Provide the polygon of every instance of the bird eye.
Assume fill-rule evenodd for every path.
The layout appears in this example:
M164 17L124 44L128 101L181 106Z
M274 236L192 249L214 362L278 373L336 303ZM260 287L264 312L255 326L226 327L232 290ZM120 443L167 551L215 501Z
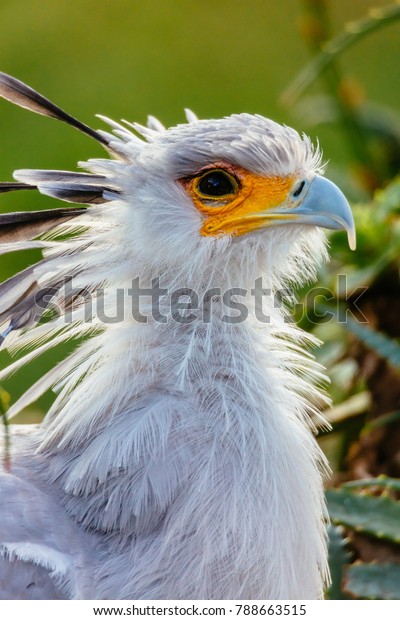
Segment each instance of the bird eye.
M220 169L215 169L207 171L199 177L196 180L195 188L200 196L208 199L218 198L233 194L236 192L239 186L237 179L232 174Z
M299 197L302 192L305 185L305 181L303 179L297 186L295 190L292 195L295 198Z

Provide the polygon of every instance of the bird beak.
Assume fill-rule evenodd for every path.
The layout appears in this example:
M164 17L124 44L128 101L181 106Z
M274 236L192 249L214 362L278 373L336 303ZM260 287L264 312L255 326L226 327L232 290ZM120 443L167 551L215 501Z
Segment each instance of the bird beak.
M346 230L350 249L354 250L356 247L356 234L353 216L348 202L341 190L333 183L324 177L319 176L315 176L311 182L304 198L297 206L289 208L282 207L269 211L268 215L272 215L274 219L274 224L295 223L322 227L335 230ZM283 220L279 220L280 216L283 216Z

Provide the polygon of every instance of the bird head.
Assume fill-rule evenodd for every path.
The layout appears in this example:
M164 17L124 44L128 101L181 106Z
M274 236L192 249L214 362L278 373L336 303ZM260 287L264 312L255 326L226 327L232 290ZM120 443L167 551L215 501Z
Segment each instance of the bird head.
M188 122L166 130L150 118L150 127L132 126L145 139L139 141L120 127L116 132L126 142L125 151L129 164L122 178L122 191L131 206L132 234L136 247L148 260L186 268L196 262L204 270L209 262L232 260L244 262L245 255L253 257L255 248L265 255L270 263L284 271L288 267L285 258L298 254L300 245L308 242L310 257L317 246L322 248L321 235L315 232L316 227L347 231L350 247L355 247L354 223L348 202L340 190L323 176L322 158L318 147L314 148L309 138L259 115L239 114L216 120L199 120L189 113Z

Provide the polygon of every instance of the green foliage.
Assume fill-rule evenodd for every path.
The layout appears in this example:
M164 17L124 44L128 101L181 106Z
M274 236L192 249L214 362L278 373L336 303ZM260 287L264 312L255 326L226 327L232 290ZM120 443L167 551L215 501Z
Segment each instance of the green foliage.
M367 478L356 480L350 481L342 485L342 489L363 489L372 487L376 489L384 489L388 491L396 491L400 492L400 480L396 478L391 478L382 475L377 478Z
M310 63L302 70L285 91L282 97L283 101L288 104L292 104L296 102L310 85L346 50L360 42L361 39L375 31L392 23L400 19L400 7L397 2L382 8L374 8L370 9L369 14L356 21L346 24L343 31L337 36L324 45L322 50L316 54ZM320 19L324 17L320 10L319 15Z
M284 93L282 100L287 106L293 106L308 87L321 77L324 81L327 95L314 97L306 101L306 106L300 104L298 108L302 113L303 119L312 126L318 123L333 123L340 129L353 162L352 175L359 189L371 193L396 174L399 169L400 155L400 120L397 115L381 106L373 105L364 102L363 90L353 78L349 78L342 70L339 61L344 51L357 44L369 34L400 20L400 7L398 2L382 7L371 8L367 15L356 21L345 24L339 35L331 38L330 7L327 2L320 0L302 0L303 9L302 22L302 30L306 44L314 53L312 60L298 75Z
M396 543L400 543L400 503L388 496L381 496L377 497L367 494L356 494L353 489L343 487L339 489L329 489L326 494L328 505L329 514L333 522L339 524L343 525L360 533L364 533L382 539L386 539Z
M343 528L341 528L330 525L328 528L329 552L329 565L331 577L331 584L326 594L326 598L333 600L339 600L348 598L342 589L342 585L344 577L344 569L346 564L348 564L351 558L350 554L347 549L347 542L343 537Z
M366 599L379 599L400 600L400 565L392 563L372 563L370 564L356 564L348 568L344 585L344 590L359 598Z
M9 407L10 399L10 395L0 385L0 415L2 422L3 426L4 442L3 440L4 452L1 456L3 461L3 465L6 470L8 470L10 463L10 445L9 424L7 416L7 412Z
M373 32L400 20L400 2L370 9L366 16L344 25L338 35L333 36L330 15L333 4L322 0L301 0L302 13L301 24L305 42L314 56L285 91L283 101L289 106L296 104L297 113L312 127L332 126L341 137L350 157L351 165L333 171L343 189L354 198L353 210L357 233L357 252L349 252L344 234L334 234L330 237L332 262L320 271L320 293L313 297L307 289L304 295L307 312L301 318L302 324L325 343L316 357L327 367L332 381L331 394L335 405L326 415L333 429L322 437L322 444L341 479L349 480L338 488L329 489L326 495L330 518L335 525L329 528L329 560L333 583L325 595L331 599L356 598L400 599L400 478L375 475L399 467L385 453L385 439L392 433L395 438L400 418L398 395L400 389L396 381L396 372L400 367L400 349L397 311L400 295L400 179L396 177L400 170L400 116L398 111L365 100L362 87L348 73L348 66L343 64L343 54ZM299 101L304 92L319 79L324 86L324 92ZM386 395L377 387L384 380ZM391 83L392 68L388 67L387 80ZM369 477L350 480L361 473ZM323 292L328 290L333 294L324 298ZM369 563L375 552L377 561ZM356 466L351 465L356 454Z
M349 318L343 325L348 330L357 336L360 341L373 350L396 368L400 370L400 344L396 341L373 329L367 326L357 322Z
M355 288L361 286L371 286L390 269L396 270L400 269L400 178L396 178L383 190L377 191L372 199L352 206L357 234L357 249L354 253L349 251L344 236L335 234L331 238L331 251L333 259L332 267L326 269L322 276L332 287L337 287L338 274L346 273L348 288ZM340 297L341 291L335 290Z
M383 490L392 492L400 490L400 480L382 477L373 479L348 482L340 488L328 490L326 495L329 513L333 522L356 532L381 540L388 540L396 546L400 546L400 502L387 495L374 496L368 493L372 491ZM327 598L336 600L350 597L381 599L400 599L400 564L392 563L366 563L358 561L354 564L350 564L351 557L346 548L348 540L343 538L345 530L332 526L328 529L329 541L329 561L333 583L327 592ZM363 494L355 492L363 488Z
M335 324L316 324L313 331L326 342L321 352L335 385L340 384L342 388L334 390L336 405L327 416L333 424L333 435L340 429L341 460L338 465L339 469L344 468L350 444L378 430L384 430L389 426L394 429L400 420L400 411L384 411L378 417L362 422L374 403L369 391L357 379L356 371L345 381L338 381L342 368L347 368L354 342L358 342L396 369L400 369L400 345L398 340L365 322L365 317L359 314L356 302L352 307L352 301L358 296L356 291L350 299L349 306L335 303L325 306L336 320ZM335 289L336 301L342 297L340 288L337 284L339 274L346 272L348 289L381 287L384 292L387 279L396 287L399 296L400 244L400 180L395 180L383 190L379 190L371 201L356 206L354 212L358 237L358 251L352 256L338 235L332 237L333 268L324 270L321 284ZM400 478L380 477L345 482L340 488L327 490L328 508L332 522L344 528L343 535L353 541L356 534L367 536L373 541L388 541L398 549L396 557L400 557L400 503L398 499L400 491ZM389 562L368 563L358 560L353 564L338 530L332 530L329 536L330 550L330 563L333 581L326 598L337 599L347 598L400 599L400 564ZM327 356L325 352L335 350L339 354ZM340 331L348 336L344 342L340 335ZM341 343L340 348L334 346L339 338ZM355 417L360 420L355 427Z

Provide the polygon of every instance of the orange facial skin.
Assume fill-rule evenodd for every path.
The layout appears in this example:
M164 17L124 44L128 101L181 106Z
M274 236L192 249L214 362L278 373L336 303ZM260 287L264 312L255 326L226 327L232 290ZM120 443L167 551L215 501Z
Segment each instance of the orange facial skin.
M265 177L250 172L242 168L225 163L217 162L199 170L195 176L180 181L196 207L205 218L200 231L202 236L214 236L225 234L236 236L245 234L261 227L265 227L268 219L274 219L272 212L268 217L268 211L284 203L289 191L294 186L295 176L277 176ZM205 196L199 190L198 185L203 175L208 171L222 171L233 177L233 192L222 196ZM285 219L284 215L280 214L279 219Z

